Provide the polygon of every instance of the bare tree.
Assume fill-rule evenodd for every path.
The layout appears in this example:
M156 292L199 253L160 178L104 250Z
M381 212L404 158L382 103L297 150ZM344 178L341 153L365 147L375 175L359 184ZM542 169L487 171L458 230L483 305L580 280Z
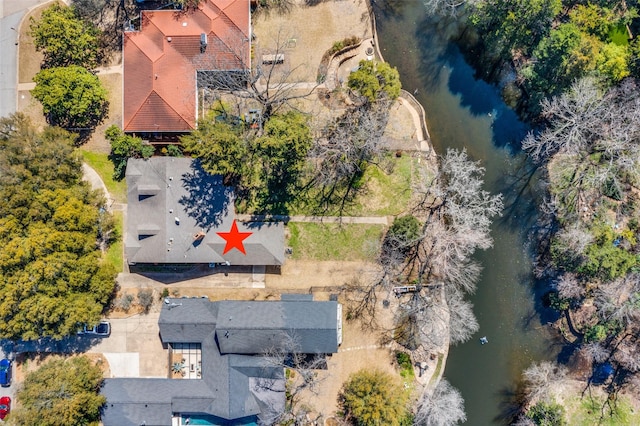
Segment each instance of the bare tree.
M571 273L563 273L555 283L556 288L560 297L564 298L581 299L585 294L585 289L584 285L580 282L575 274Z
M356 193L355 185L368 166L373 165L385 168L384 157L388 148L383 137L388 120L390 103L384 100L380 100L374 103L362 105L349 108L340 116L336 120L329 123L322 129L309 154L315 166L313 185L322 188L322 198L332 204L337 197L340 201L342 211L345 207L347 202Z
M640 318L640 275L634 273L599 286L595 293L595 300L596 306L601 317L605 320L610 320L619 321L622 325L626 326L637 323Z
M610 356L610 352L599 342L592 342L585 344L581 347L581 351L587 359L593 362L600 363L605 361Z
M524 414L520 414L516 419L515 422L512 423L511 426L537 426L535 422Z
M450 342L453 344L461 343L469 340L479 329L479 325L473 311L473 305L469 302L463 299L463 295L458 292L446 292L447 296L447 303L450 315L449 324L449 330Z
M593 142L594 134L604 115L606 107L602 101L603 95L595 80L591 78L586 78L576 82L569 90L562 95L542 101L542 116L547 120L548 125L544 131L539 134L530 133L523 141L522 146L535 162L545 161L558 152L573 154L579 153L584 147Z
M269 414L265 414L261 420L265 424L280 424L292 421L294 422L306 416L307 408L301 402L304 392L310 392L317 395L319 384L322 380L317 374L317 370L326 369L326 360L324 356L319 354L305 354L300 352L300 343L294 331L282 333L273 346L267 349L263 355L263 366L264 370L275 369L285 369L289 371L286 376L286 399L284 409L274 406L269 410ZM270 387L278 385L274 379L263 379L259 381L259 386Z
M456 16L460 10L466 7L475 5L479 0L423 0L423 2L427 8L428 11L434 14L449 15Z
M567 374L567 368L554 362L543 361L539 363L534 363L523 372L523 376L525 381L525 391L529 401L535 401L542 400L548 398L551 390L551 386L559 384L564 380Z
M501 214L503 203L502 194L492 195L482 189L484 170L478 163L470 160L465 150L459 151L449 149L442 159L439 174L433 179L423 182L423 186L418 189L422 197L415 211L426 217L424 229L424 237L418 261L421 265L421 272L426 274L425 279L434 276L471 293L474 289L473 284L479 273L479 267L473 265L470 258L477 248L486 249L492 246L493 241L490 236L490 226L494 216Z
M122 36L124 28L128 26L134 18L138 18L136 6L134 0L72 0L71 4L75 9L78 15L87 20L92 22L102 31L101 40L103 46L110 53L114 53L118 51L122 48Z
M417 412L414 419L414 424L426 426L448 426L458 424L467 420L466 414L464 408L464 400L460 392L451 385L446 379L442 379L432 393L427 390L419 397Z
M319 86L318 82L297 82L296 75L304 68L303 64L292 67L286 57L286 50L291 38L284 35L284 31L279 31L271 46L261 46L258 42L254 43L254 51L262 53L250 68L251 46L249 39L238 39L237 32L227 35L223 34L211 42L207 48L216 54L200 55L196 62L198 69L198 87L204 90L209 97L218 98L223 94L232 94L239 100L252 101L261 107L262 122L267 120L285 106L296 109L295 100L307 98Z

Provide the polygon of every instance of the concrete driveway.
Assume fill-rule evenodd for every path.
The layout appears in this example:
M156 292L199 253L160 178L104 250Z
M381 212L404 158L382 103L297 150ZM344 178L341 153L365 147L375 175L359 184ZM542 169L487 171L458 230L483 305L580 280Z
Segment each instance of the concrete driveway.
M117 319L110 319L111 327L111 335L106 338L97 339L95 344L86 352L95 353L102 353L109 362L112 377L161 377L166 378L168 373L168 352L163 347L159 335L158 319L160 313L150 313L145 315L135 315L129 318Z

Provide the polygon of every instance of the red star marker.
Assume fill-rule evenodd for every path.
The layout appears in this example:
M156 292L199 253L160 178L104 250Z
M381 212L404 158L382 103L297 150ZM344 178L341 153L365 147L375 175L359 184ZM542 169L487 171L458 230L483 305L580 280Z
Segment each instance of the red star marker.
M219 236L226 240L226 244L224 249L223 254L225 254L229 251L234 248L238 249L240 252L246 255L245 249L242 241L252 235L252 232L239 232L237 226L235 219L229 232L216 232Z

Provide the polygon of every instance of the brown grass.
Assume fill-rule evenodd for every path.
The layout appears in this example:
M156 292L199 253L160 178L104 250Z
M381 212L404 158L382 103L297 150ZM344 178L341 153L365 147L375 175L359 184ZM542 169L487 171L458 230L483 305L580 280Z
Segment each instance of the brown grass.
M50 4L45 4L32 11L24 17L20 29L19 42L18 79L19 83L28 83L33 81L33 77L40 71L40 66L43 60L43 55L35 50L33 39L29 33L30 17L38 21L42 15L42 11L50 6Z

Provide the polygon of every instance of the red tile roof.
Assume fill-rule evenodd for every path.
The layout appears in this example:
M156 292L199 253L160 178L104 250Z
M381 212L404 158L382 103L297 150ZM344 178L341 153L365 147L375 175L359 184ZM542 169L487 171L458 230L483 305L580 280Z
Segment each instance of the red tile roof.
M180 132L192 130L195 126L197 97L196 70L248 69L250 57L249 34L250 19L249 0L202 0L197 10L185 12L172 10L152 11L143 11L141 15L141 27L139 31L128 31L124 33L124 101L123 128L125 132ZM202 33L207 34L208 45L203 54L200 49L200 39Z

